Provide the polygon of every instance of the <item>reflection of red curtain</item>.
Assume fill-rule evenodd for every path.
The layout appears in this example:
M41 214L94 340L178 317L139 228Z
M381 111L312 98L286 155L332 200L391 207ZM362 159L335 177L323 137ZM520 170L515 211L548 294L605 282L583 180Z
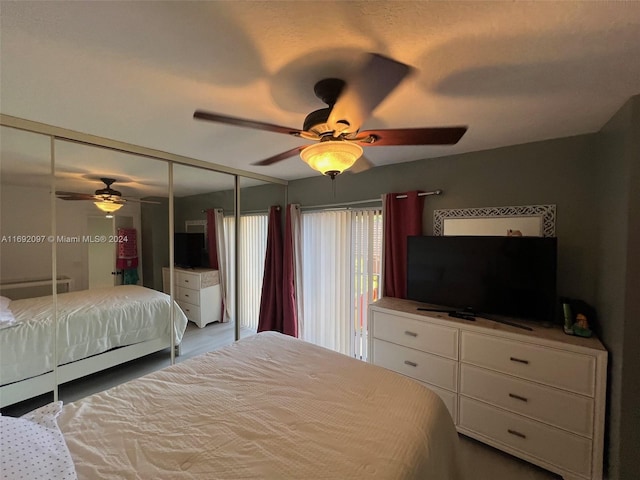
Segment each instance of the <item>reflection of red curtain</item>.
M207 246L209 262L209 268L212 268L218 271L219 267L217 250L216 237L216 232L215 209L209 209L206 211L207 231Z
M384 268L384 296L402 298L406 298L407 254L407 236L422 235L422 222L423 198L418 196L417 190L400 195L407 198L397 198L400 194L385 194L384 237L385 253Z
M116 269L134 269L138 267L138 262L139 262L137 250L137 232L135 228L117 228L118 240L117 248Z
M280 206L271 206L269 212L267 243L260 308L257 332L272 330L280 332L283 331L282 285L283 285L282 269L283 263L283 242L282 238Z
M297 207L294 205L288 205L286 210L285 233L283 252L283 331L281 332L298 338L298 330L297 309L295 285L294 249L293 230L291 214L291 209Z

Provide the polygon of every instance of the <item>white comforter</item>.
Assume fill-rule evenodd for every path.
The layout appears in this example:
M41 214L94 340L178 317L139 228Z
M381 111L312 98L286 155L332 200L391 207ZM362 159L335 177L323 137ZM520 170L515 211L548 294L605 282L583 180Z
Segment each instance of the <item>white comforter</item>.
M459 478L456 451L458 438L450 416L441 400L433 392L409 379L389 371L277 333L265 332L238 342L221 350L200 356L65 406L58 420L64 434L80 479L331 479L412 479L455 480Z
M128 285L109 288L95 289L61 294L57 296L57 343L59 366L119 347L159 338L168 338L170 297L166 294L139 286ZM53 367L53 322L53 299L49 296L12 301L9 306L16 319L17 325L0 330L0 386L51 371ZM181 341L187 322L185 315L175 303L174 309L176 344Z

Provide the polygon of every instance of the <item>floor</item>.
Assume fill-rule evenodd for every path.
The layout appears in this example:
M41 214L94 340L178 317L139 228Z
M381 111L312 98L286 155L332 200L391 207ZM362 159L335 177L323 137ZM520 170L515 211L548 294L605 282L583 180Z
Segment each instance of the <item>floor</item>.
M459 453L465 474L465 480L556 480L560 477L467 437L461 435ZM59 399L66 403L74 401L96 392L102 391L129 380L152 372L170 364L170 352L166 350L107 370L60 386ZM220 348L233 342L234 336L234 325L229 323L224 324L214 323L201 329L190 322L183 338L181 354L175 361L180 362L199 354ZM18 416L53 400L52 395L44 395L3 409L1 414ZM254 334L249 330L242 329L241 338Z

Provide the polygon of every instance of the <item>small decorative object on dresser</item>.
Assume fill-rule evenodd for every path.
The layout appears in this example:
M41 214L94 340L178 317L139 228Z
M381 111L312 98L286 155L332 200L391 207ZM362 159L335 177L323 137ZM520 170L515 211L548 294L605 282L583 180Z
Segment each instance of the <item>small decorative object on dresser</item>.
M596 313L595 309L582 300L566 298L561 298L561 302L563 307L564 319L564 332L569 335L574 335L584 337L591 337L594 329L596 317Z
M420 310L428 305L409 300L393 298L384 298L370 305L369 361L417 380L439 395L449 410L459 432L558 474L566 480L601 480L603 473L603 450L606 386L607 352L598 339L565 335L560 326L544 327L534 322L521 322L512 318L514 324L523 323L532 329L527 331L477 316L475 322L460 320L439 312Z
M175 299L189 320L193 322L201 328L212 322L221 321L222 316L221 295L218 270L203 268L182 268L174 267L174 295ZM170 267L163 267L163 292L169 294L170 290Z

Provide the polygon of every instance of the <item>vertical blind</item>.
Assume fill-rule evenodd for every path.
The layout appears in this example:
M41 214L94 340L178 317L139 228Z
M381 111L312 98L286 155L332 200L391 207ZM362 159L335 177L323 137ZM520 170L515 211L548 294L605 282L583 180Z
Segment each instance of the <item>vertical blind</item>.
M239 279L238 292L235 292L235 278L230 279L230 289L233 293L230 298L237 294L239 299L238 306L239 310L234 318L240 322L240 326L255 331L257 330L267 239L268 216L264 214L240 216L239 267ZM235 252L235 217L225 217L224 223L225 227L225 237L229 246L229 258L233 259Z
M379 290L382 225L380 210L343 210L302 213L302 268L304 308L304 323L302 338L307 341L365 360L367 355L367 305L376 298Z

